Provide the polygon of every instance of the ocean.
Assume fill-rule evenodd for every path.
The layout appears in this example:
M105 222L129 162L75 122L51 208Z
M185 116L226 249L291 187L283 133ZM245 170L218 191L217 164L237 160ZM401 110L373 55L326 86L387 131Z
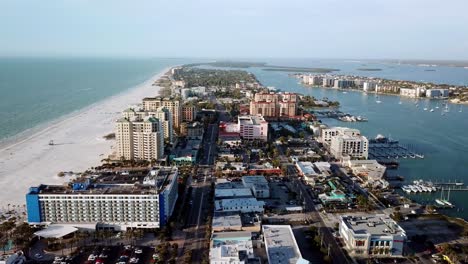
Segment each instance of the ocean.
M131 88L145 81L168 66L183 64L191 61L186 59L123 59L101 58L0 58L0 141L7 139L13 139L37 126L56 119Z

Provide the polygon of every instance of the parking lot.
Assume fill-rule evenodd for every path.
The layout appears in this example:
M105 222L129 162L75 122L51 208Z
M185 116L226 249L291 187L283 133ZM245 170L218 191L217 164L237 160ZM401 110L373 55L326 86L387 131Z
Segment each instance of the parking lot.
M298 206L298 201L295 200L296 196L296 193L292 191L289 185L290 183L282 181L277 180L277 181L273 180L269 182L270 188L270 199L264 199L267 208L277 213L285 211L287 207L291 207Z
M116 246L95 246L85 247L78 251L76 254L68 256L57 256L52 260L38 260L37 263L68 264L115 264L135 264L152 263L153 260L157 260L159 256L155 253L155 249L150 247L143 247L128 245L120 245Z

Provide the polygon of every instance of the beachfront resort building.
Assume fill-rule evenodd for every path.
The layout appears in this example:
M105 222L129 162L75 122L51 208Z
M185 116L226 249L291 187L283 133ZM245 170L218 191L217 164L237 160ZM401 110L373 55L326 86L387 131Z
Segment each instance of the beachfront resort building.
M296 263L306 264L310 262L304 259L303 259L290 225L263 225L262 230L268 261L268 263L273 264Z
M238 125L239 135L242 139L249 140L255 140L268 141L268 122L260 115L250 115L246 116L238 116Z
M357 129L350 128L344 127L334 127L330 128L322 129L321 134L321 139L323 143L330 143L333 137L341 135L357 136L360 135L360 131Z
M29 192L26 196L27 220L30 225L47 226L52 224L69 225L77 228L92 229L103 229L119 231L136 228L160 228L166 224L174 209L178 194L178 167L156 167L146 173L142 173L101 175L94 178L86 178L78 179L66 185L40 185L36 187L31 187Z
M255 93L254 99L250 103L250 115L261 115L265 117L292 117L296 116L297 107L298 99L298 95L294 93L284 92L286 93L265 92Z
M368 154L369 142L367 138L363 136L358 135L354 136L348 135L340 135L332 137L330 145L330 152L335 158L340 160L346 157L353 159L362 159L360 158L368 159Z
M161 159L164 154L164 134L162 125L159 119L151 116L142 118L135 116L136 117L129 118L123 117L116 121L116 131L117 157L126 159L127 160L146 160Z
M173 126L175 129L179 129L182 120L182 116L181 111L182 113L181 101L174 98L148 97L143 99L143 111L149 112L153 112L157 111L158 108L163 107L167 108L172 115L173 121Z
M347 216L340 216L339 231L340 235L343 239L345 247L352 256L365 258L372 257L383 257L402 256L403 252L404 244L406 240L406 233L395 221L388 216L383 214L379 214L377 215Z

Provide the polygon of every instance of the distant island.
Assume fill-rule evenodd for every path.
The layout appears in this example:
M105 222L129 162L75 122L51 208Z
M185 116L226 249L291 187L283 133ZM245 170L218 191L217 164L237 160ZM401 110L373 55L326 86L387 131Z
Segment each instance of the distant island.
M363 71L382 71L382 69L380 68L359 68L356 70Z
M261 70L268 71L274 71L293 72L301 72L320 73L330 73L336 71L340 71L339 69L327 68L316 68L296 67L291 67L273 66L269 66L268 68L264 68Z
M208 66L226 68L248 68L252 67L263 68L262 70L267 71L272 71L293 72L299 72L322 73L330 73L336 71L340 71L340 69L312 67L296 67L276 65L267 65L267 63L261 62L248 62L226 61L217 61L213 62L199 63L187 64L183 66L187 67Z

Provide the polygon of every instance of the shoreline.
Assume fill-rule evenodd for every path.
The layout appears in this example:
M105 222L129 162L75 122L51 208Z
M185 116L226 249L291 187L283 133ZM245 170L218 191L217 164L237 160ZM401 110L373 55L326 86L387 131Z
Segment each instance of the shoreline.
M401 94L380 92L370 91L365 92L365 91L359 89L347 88L338 88L319 86L312 86L301 83L301 85L305 88L309 88L316 89L314 88L333 90L342 91L346 91L359 92L365 94L386 95L391 96L395 96L406 99L427 100L442 101L446 101L452 104L457 105L468 105L468 101L464 102L453 102L453 97L452 99L448 98L434 98L418 97L414 97L402 96Z
M25 196L29 187L43 183L54 184L62 184L68 181L70 177L58 177L57 173L63 171L81 172L93 166L99 165L101 160L111 154L114 140L107 140L102 137L114 131L115 120L120 117L123 110L130 105L140 103L145 96L158 96L161 88L153 83L177 65L165 68L151 76L148 80L127 89L90 105L24 131L0 141L0 184L7 186L0 197L0 211L4 211L7 204L14 205L20 208L25 204ZM50 140L54 140L54 146L47 145Z

